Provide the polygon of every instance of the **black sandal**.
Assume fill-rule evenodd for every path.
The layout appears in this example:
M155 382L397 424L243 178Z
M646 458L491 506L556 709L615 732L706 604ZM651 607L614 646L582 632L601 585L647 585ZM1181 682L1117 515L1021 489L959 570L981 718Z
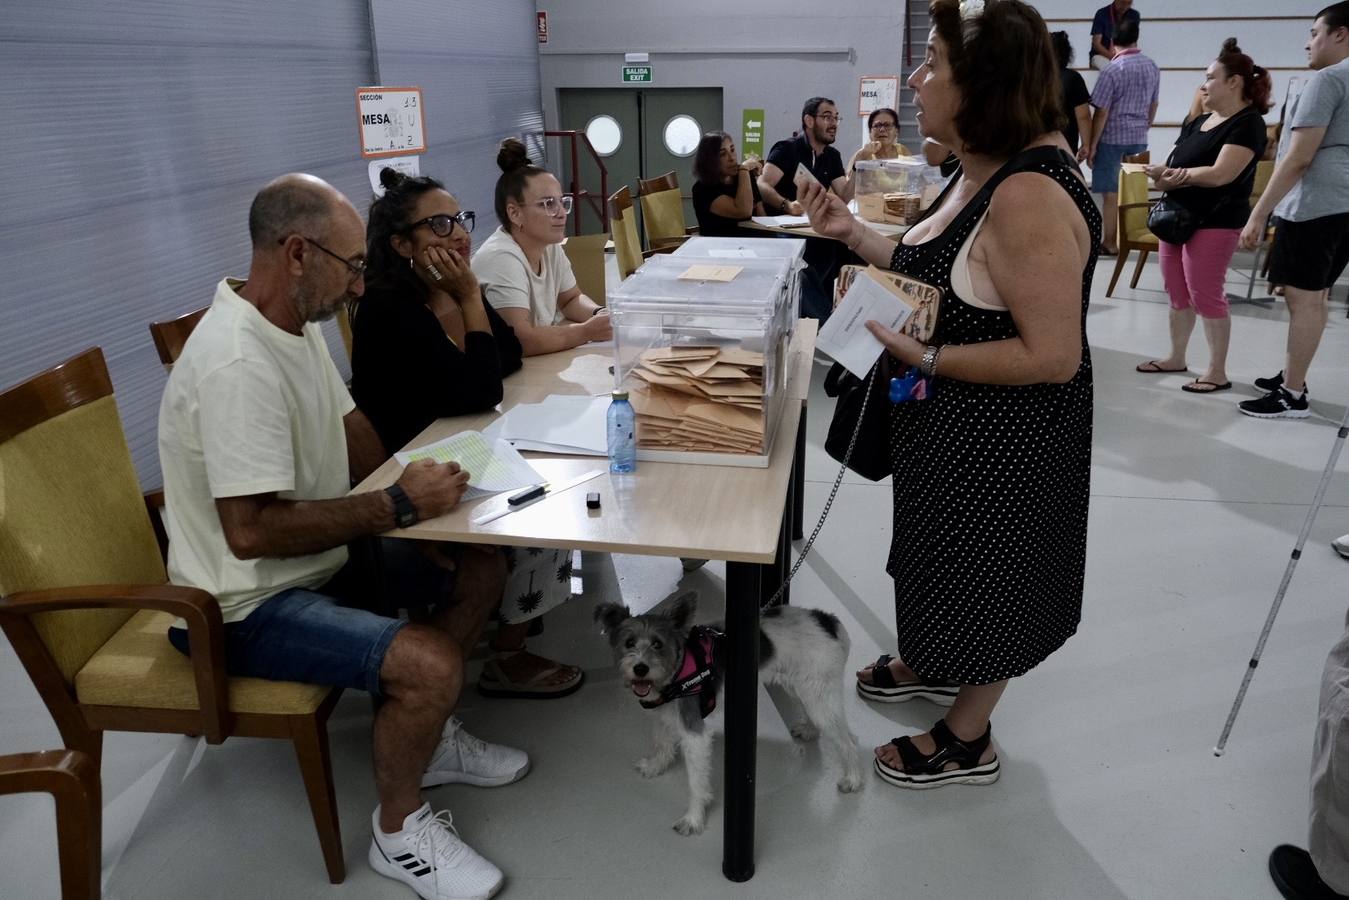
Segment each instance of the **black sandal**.
M890 703L905 702L912 699L926 699L938 705L948 707L952 705L959 690L959 685L946 683L932 684L916 681L897 682L889 668L889 664L893 659L892 655L882 654L872 666L872 681L868 683L857 678L857 693L864 698L873 702Z
M991 722L982 737L970 742L962 741L951 732L942 718L935 723L930 732L937 748L930 756L921 752L909 737L896 738L889 742L897 748L903 765L903 769L896 769L875 758L875 769L884 780L897 787L920 789L934 788L952 784L988 785L999 779L1000 764L996 754L990 762L982 764L978 760L991 743ZM952 763L956 763L956 768L946 769Z

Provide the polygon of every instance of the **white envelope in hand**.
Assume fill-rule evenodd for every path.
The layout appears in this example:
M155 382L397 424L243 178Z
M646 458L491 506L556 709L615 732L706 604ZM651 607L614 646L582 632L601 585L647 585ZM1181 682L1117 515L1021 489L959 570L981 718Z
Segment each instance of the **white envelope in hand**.
M915 310L864 270L857 274L839 304L819 332L816 346L841 364L859 378L865 378L883 349L882 345L865 326L868 321L876 321L893 331L899 330Z

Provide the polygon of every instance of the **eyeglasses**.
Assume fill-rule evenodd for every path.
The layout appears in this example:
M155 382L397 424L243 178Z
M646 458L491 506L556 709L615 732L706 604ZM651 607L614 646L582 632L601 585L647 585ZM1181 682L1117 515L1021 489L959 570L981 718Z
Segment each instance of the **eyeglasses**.
M548 197L537 200L527 205L537 206L543 209L546 215L555 217L569 215L572 210L573 202L571 196Z
M836 123L841 120L839 115L832 113L828 113L824 114L820 114L814 115L815 118L823 120L826 122Z
M462 211L456 214L437 214L415 222L408 226L409 231L423 225L428 226L434 234L440 237L447 237L452 233L454 225L458 224L467 232L473 232L475 224L475 213L471 211Z
M364 276L368 265L364 259L358 262L354 263L325 247L314 239L302 235L304 240L326 254L342 263L351 272L348 286L353 285ZM284 244L288 237L283 237L277 243Z
M897 126L895 124L887 121L879 121L870 126L873 129L893 129Z

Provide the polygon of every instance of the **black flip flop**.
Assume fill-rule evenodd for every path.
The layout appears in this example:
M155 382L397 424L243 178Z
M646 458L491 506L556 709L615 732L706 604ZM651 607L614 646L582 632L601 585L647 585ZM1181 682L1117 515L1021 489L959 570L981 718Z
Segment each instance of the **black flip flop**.
M1193 382L1182 385L1181 388L1184 391L1199 394L1209 394L1230 389L1233 384L1229 381L1221 384L1197 379ZM1199 387L1201 385L1206 387Z
M1188 371L1188 367L1176 368L1163 368L1154 360L1138 364L1135 368L1135 372L1146 374L1162 374L1179 373Z

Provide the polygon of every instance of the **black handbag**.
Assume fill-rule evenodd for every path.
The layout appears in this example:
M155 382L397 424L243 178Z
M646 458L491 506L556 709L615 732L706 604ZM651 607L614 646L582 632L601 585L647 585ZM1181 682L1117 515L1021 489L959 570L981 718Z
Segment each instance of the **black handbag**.
M1173 245L1181 245L1191 239L1202 223L1202 218L1164 194L1152 208L1147 219L1147 229L1160 240Z
M859 379L840 364L835 364L827 374L824 384L826 395L837 399L825 442L825 449L829 456L869 480L878 481L891 474L890 443L890 417L895 407L889 400L889 383L891 375L891 359L889 353L882 353L865 380Z

